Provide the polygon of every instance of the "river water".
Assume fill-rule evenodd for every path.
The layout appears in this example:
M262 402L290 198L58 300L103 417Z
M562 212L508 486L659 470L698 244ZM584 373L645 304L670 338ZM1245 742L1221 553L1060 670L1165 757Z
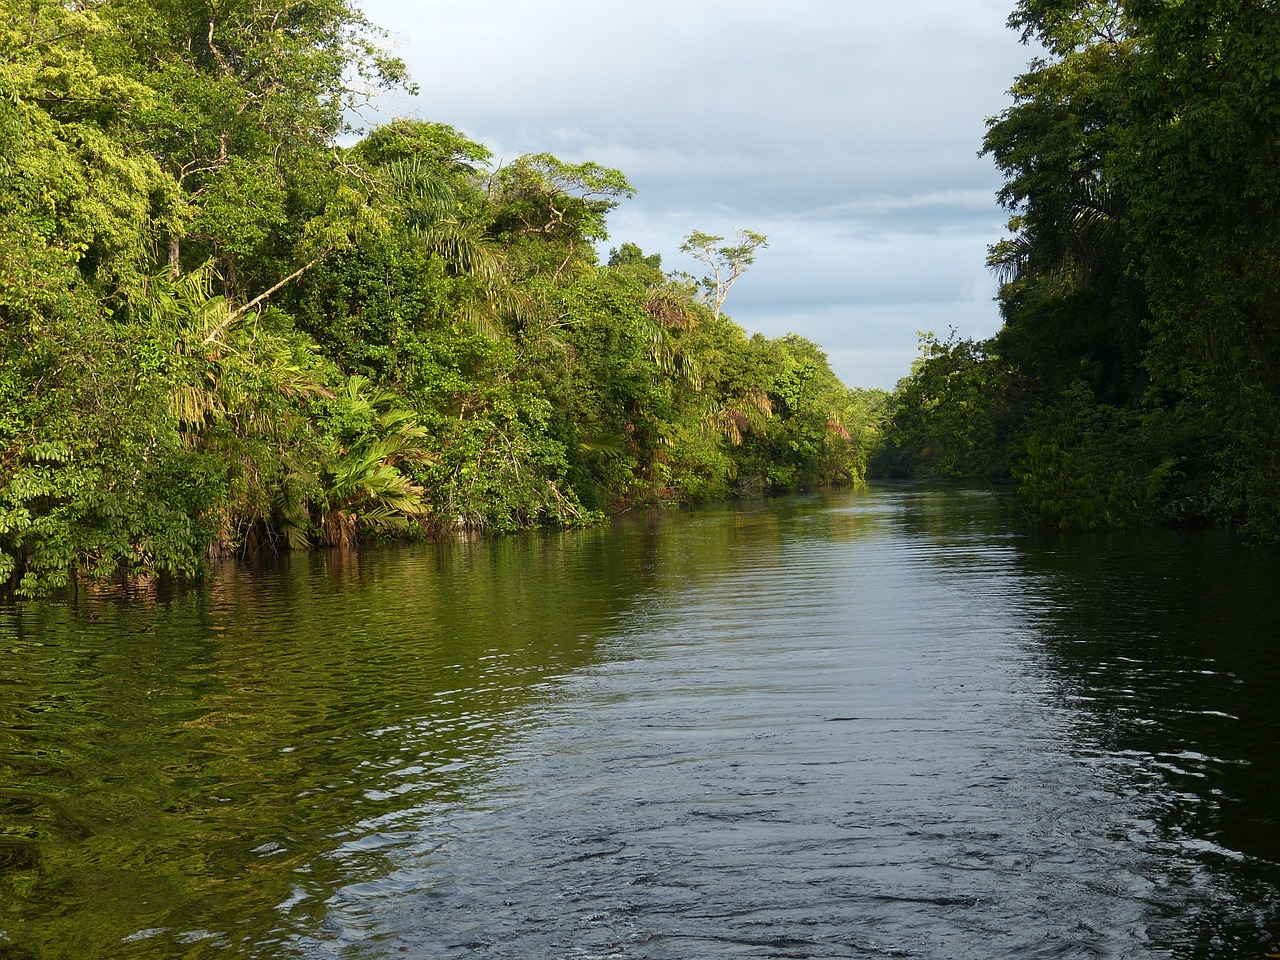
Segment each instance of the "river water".
M597 531L296 557L272 569L226 571L196 590L0 607L0 958L650 958L1260 958L1280 953L1280 629L1275 615L1280 556L1243 547L1221 532L1032 537L1002 519L997 497L981 491L887 487L862 492L630 520Z

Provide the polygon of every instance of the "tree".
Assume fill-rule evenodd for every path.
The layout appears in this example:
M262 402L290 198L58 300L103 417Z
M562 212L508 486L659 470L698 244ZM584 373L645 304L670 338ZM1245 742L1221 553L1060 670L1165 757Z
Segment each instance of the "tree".
M888 476L947 477L985 480L1009 476L1010 419L1007 402L1018 382L995 351L994 341L976 342L958 338L954 329L945 341L928 332L920 334L920 352L908 376L900 381L888 405L884 441L877 455L876 472Z
M742 230L735 245L697 232L685 242L711 269L701 303L692 278L666 276L659 258L625 242L600 266L608 212L633 189L619 170L536 154L493 169L488 149L442 123L395 120L348 149L337 144L367 87L397 81L401 66L369 45L371 29L349 0L112 0L100 3L25 0L0 6L0 590L38 596L88 577L193 578L207 556L459 527L510 530L540 524L579 525L633 505L847 481L862 475L861 417L815 345L751 337L719 313L729 289L767 240Z
M272 245L291 233L290 193L299 173L328 162L325 154L375 89L408 83L403 64L379 50L373 41L379 34L349 0L318 0L303 4L280 0L123 0L101 6L103 19L118 29L99 41L102 60L121 74L162 92L139 118L139 139L181 187L181 198L168 209L167 263L173 275L210 257L217 259L228 294L235 294L241 285L237 272L271 263Z
M1144 56L1134 77L1132 106L1113 165L1130 199L1135 242L1143 252L1143 279L1151 307L1151 341L1145 360L1162 403L1193 413L1211 412L1218 421L1215 481L1207 506L1223 508L1259 536L1280 541L1280 260L1280 83L1280 9L1256 0L1208 0L1176 4L1145 1L1131 4L1130 13L1143 37Z
M593 243L607 238L605 218L621 198L634 196L634 188L620 171L591 162L568 164L550 154L525 155L494 172L488 188L495 207L491 234L508 242L521 255L512 259L525 260L527 273L548 273L556 280L573 264L581 266L594 264Z
M147 259L157 237L157 214L177 193L152 156L136 149L134 126L156 96L153 90L103 68L93 44L112 30L94 7L41 1L0 10L0 186L0 581L27 595L38 594L68 583L76 569L108 574L119 567L142 573L191 574L198 567L204 532L192 520L209 488L195 476L205 467L197 453L182 449L165 408L164 382L133 348L131 332L113 314L147 279Z
M1280 139L1275 132L1280 103L1280 9L1254 0L1020 0L1009 22L1048 53L1014 84L1014 104L989 124L985 146L1007 178L999 199L1010 209L1012 237L992 247L991 263L1001 272L1004 325L993 346L1031 389L1023 399L1022 464L1013 464L1033 510L1060 523L1118 523L1126 517L1239 521L1263 538L1280 539L1280 274ZM1100 498L1096 486L1105 475L1120 494ZM1083 471L1090 458L1109 467Z
M625 242L618 248L611 248L608 263L608 267L628 267L647 268L654 271L661 271L661 254L646 255L638 245L632 242Z
M714 318L718 319L730 289L737 280L754 261L757 250L768 246L768 240L764 235L743 228L737 232L737 244L716 246L725 238L704 233L696 230L686 236L680 247L681 251L689 254L713 271L701 280L707 302L711 305Z
M997 199L1010 211L1011 237L992 246L988 261L1002 281L1000 300L1004 322L995 351L1029 378L1044 399L1053 399L1077 379L1083 379L1100 398L1112 403L1137 401L1147 383L1142 363L1147 309L1138 271L1139 252L1131 245L1130 204L1113 168L1123 115L1130 97L1133 65L1139 54L1112 3L1065 4L1057 0L1027 0L1012 17L1013 24L1059 55L1052 61L1037 61L1012 87L1013 105L989 121L983 147L1006 177Z

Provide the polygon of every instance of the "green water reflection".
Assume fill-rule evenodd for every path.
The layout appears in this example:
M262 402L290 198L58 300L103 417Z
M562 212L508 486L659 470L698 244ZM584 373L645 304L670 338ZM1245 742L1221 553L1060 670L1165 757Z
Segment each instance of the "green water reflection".
M519 735L539 700L553 693L558 678L591 660L597 643L653 576L652 542L641 527L637 536L609 539L606 531L485 544L296 558L280 570L237 573L173 596L22 605L0 611L0 873L0 957L201 956L228 953L283 954L290 934L321 923L324 903L336 887L380 876L381 850L422 816L462 800L495 761L493 745Z

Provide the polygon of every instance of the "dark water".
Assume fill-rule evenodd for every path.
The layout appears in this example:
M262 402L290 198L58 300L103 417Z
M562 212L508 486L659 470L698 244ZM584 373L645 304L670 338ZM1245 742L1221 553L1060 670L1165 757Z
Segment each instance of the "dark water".
M1280 951L1280 726L1274 714L1280 677L1279 557L1242 548L1220 533L1029 539L1001 522L994 497L979 492L895 489L633 522L605 530L477 544L296 558L281 570L239 573L175 595L0 608L0 958L362 958L1074 957L1260 958Z

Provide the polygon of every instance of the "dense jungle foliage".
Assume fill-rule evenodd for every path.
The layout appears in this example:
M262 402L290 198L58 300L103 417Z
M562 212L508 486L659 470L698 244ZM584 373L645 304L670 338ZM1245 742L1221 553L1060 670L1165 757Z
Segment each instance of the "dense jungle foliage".
M113 0L101 3L0 0L0 585L29 597L87 578L124 574L176 578L196 576L209 553L349 544L360 537L583 524L639 504L701 501L743 492L791 490L861 479L875 430L869 397L840 385L819 348L799 337L750 337L719 312L728 286L766 239L744 230L737 245L695 231L686 244L714 269L705 288L625 242L600 264L606 213L633 190L619 171L538 154L495 165L486 149L443 124L404 120L383 124L350 147L346 119L381 88L408 84L402 64L380 52L377 33L349 0Z
M1000 199L1010 212L1010 237L991 248L990 263L1001 275L1002 330L989 342L926 338L914 369L895 394L878 467L887 473L1013 479L1029 516L1066 528L1171 523L1235 523L1259 539L1280 540L1280 5L1254 0L1020 0L1010 23L1044 51L1013 87L1013 105L989 123L984 147L1006 177Z

